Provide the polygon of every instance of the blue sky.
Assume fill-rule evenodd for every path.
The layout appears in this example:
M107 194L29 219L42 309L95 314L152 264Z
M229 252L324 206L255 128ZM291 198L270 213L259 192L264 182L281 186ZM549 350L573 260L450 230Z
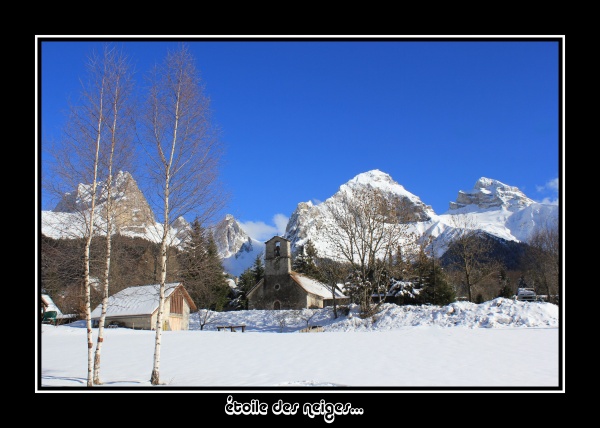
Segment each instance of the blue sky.
M299 202L325 200L355 175L375 168L385 172L441 215L460 190L469 191L480 177L492 178L519 188L535 201L558 201L558 179L561 168L559 129L559 70L560 46L557 39L476 39L411 41L401 37L378 41L366 37L360 40L245 40L210 41L204 38L186 39L211 99L215 123L222 129L222 140L226 150L220 170L225 189L232 195L225 212L234 215L254 238L264 240L281 230ZM144 37L133 42L107 38L94 42L80 38L74 41L45 38L41 45L41 144L40 159L44 168L44 142L57 138L64 123L68 99L77 99L87 54L109 41L122 49L133 59L138 82L154 63L163 61L168 49L177 47L178 39L159 41ZM43 194L41 209L53 209Z

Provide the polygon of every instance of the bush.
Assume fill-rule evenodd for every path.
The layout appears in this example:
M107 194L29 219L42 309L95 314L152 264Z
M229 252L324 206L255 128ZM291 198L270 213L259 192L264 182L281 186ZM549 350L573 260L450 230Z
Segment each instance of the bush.
M350 312L350 310L349 306L345 305L342 305L337 307L337 311L341 314L345 316L348 316Z
M497 297L511 298L515 293L512 291L511 287L507 284L506 284L502 287L501 288Z

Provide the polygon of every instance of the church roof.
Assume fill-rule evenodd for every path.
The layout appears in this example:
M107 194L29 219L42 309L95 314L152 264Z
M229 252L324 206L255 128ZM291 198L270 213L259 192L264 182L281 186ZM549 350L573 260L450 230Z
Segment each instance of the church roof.
M287 239L280 236L275 236L271 238L268 240L264 242L267 243L275 239L281 240L289 242L291 242L291 241Z
M332 298L332 293L330 289L324 284L320 282L301 274L294 272L290 273L290 275L295 282L303 288L306 292L325 298ZM336 289L335 292L335 298L346 298L346 296Z

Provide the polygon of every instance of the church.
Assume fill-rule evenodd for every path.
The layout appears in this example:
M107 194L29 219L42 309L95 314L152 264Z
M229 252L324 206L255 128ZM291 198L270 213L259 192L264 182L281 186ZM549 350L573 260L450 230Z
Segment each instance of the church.
M331 291L325 284L298 273L292 271L291 249L290 240L276 236L265 242L265 271L264 278L257 283L247 294L248 304L248 309L287 309L320 308L333 305L333 297ZM350 299L337 290L335 292L336 304L348 304Z

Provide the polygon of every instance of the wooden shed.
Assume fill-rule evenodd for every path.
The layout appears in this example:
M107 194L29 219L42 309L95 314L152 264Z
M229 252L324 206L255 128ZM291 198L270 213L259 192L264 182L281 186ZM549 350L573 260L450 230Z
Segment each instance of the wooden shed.
M160 292L159 284L128 287L109 297L105 322L105 326L114 325L136 329L155 330L159 304ZM190 296L181 283L170 283L165 285L165 303L163 317L163 330L189 330L189 314L198 310ZM98 305L91 314L94 327L98 326L101 313L102 305Z

